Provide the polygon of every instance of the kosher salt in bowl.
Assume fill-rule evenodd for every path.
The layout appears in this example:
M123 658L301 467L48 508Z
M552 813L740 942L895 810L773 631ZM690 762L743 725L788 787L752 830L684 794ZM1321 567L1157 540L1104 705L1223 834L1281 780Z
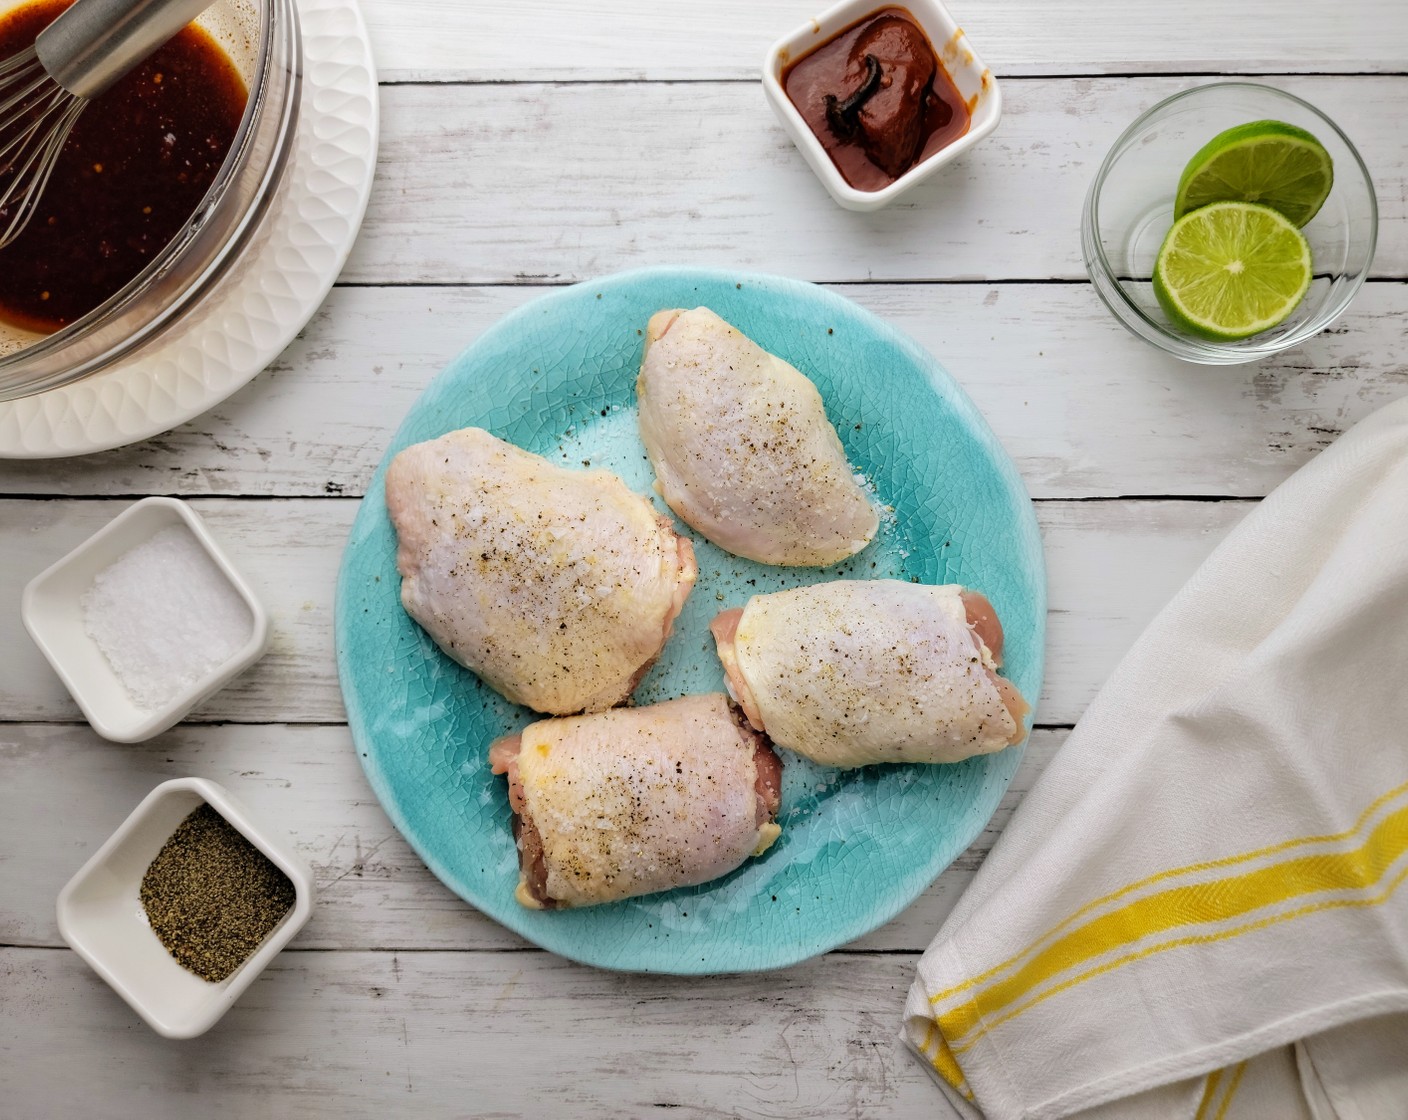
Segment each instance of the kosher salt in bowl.
M310 918L315 894L314 876L288 840L260 825L240 802L215 782L188 776L157 785L65 886L57 899L56 915L61 936L157 1033L174 1040L203 1034L219 1019ZM206 981L177 962L152 930L140 899L140 886L147 869L180 823L203 803L208 804L270 860L294 884L295 903L262 942L230 975L220 982Z
M206 194L181 231L132 280L93 310L52 334L38 336L0 321L0 401L17 399L83 379L141 351L198 310L203 297L234 276L257 247L264 224L260 220L279 191L293 146L301 91L302 48L295 0L215 0L194 22L219 44L241 75L249 95L232 145ZM0 0L0 17L21 6L26 0Z
M1366 279L1374 256L1378 223L1376 195L1370 174L1354 145L1334 121L1306 101L1273 87L1243 81L1201 86L1164 99L1135 120L1116 141L1100 167L1085 199L1081 235L1086 269L1097 295L1125 328L1147 342L1183 360L1203 364L1234 364L1255 361L1306 341L1330 325L1343 313ZM1305 298L1283 323L1238 341L1212 341L1187 334L1171 322L1154 296L1152 277L1156 256L1173 221L1175 193L1185 166L1200 148L1226 128L1268 118L1305 128L1323 145L1333 159L1334 185L1322 208L1302 231L1311 248L1314 276Z
M267 612L190 506L176 499L155 496L135 503L88 540L30 581L22 595L21 614L27 630L69 691L94 729L107 739L126 743L143 741L167 729L259 659L268 647L269 631ZM81 601L98 573L166 528L179 525L186 527L250 610L250 634L228 657L154 708L142 707L135 701L87 628Z

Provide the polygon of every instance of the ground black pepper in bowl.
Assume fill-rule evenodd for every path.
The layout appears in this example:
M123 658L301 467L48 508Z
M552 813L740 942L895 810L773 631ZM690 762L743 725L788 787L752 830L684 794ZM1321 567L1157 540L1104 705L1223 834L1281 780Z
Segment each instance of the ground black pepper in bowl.
M209 804L203 804L183 820L145 871L139 896L152 928L164 946L183 967L211 982L223 981L247 960L295 903L295 885L273 862Z

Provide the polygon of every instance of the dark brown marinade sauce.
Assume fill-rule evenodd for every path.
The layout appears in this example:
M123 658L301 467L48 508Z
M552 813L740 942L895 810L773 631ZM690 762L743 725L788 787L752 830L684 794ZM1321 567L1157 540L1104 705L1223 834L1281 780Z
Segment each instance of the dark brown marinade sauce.
M881 8L791 63L782 73L783 88L848 183L859 190L874 191L886 187L917 164L967 132L971 113L923 30L903 7Z
M18 239L0 251L0 319L26 330L47 333L61 328L95 308L133 279L191 218L230 149L245 108L247 93L239 72L218 44L204 31L190 25L86 108L69 136L33 218ZM39 33L68 6L70 0L35 0L0 18L0 58L31 45Z

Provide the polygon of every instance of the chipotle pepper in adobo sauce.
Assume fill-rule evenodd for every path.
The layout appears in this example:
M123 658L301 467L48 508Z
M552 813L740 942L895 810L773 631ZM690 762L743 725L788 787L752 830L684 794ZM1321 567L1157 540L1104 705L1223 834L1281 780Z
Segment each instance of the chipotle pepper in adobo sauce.
M903 8L882 8L793 62L782 74L783 88L850 186L867 191L883 189L920 162L968 131L970 111L922 29Z
M207 33L190 25L85 108L69 136L34 214L21 236L0 251L0 319L27 330L45 333L57 330L92 310L130 282L193 216L228 153L243 116L247 95L241 76L230 59ZM0 18L0 59L31 45L38 34L66 8L70 0L33 0Z

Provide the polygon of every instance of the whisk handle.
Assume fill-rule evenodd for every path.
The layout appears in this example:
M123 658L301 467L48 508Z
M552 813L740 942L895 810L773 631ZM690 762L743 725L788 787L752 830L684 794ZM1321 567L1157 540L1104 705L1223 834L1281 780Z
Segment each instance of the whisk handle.
M100 94L202 12L214 0L77 0L37 36L35 51L48 74L73 95L90 99Z

